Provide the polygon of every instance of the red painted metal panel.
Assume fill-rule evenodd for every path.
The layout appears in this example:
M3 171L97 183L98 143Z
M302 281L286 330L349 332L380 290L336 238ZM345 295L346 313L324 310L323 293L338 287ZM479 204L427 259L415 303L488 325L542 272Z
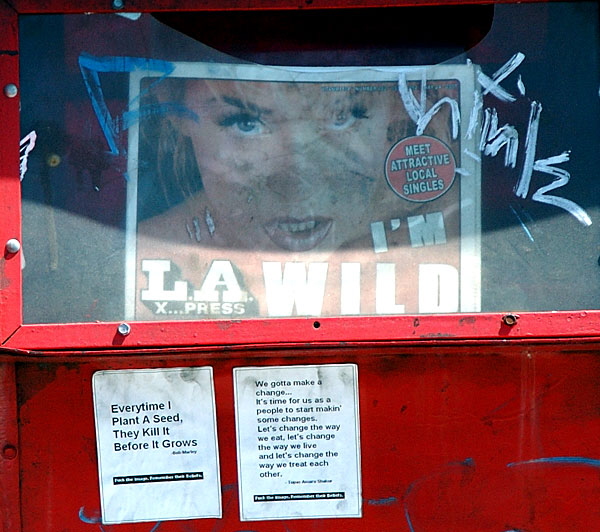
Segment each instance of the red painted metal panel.
M377 7L436 5L487 4L489 0L332 0L305 0L301 1L281 0L227 0L124 0L117 4L113 2L101 0L88 1L84 4L71 2L63 0L12 0L12 4L19 13L81 13L85 12L104 13L115 11L115 5L123 6L118 9L124 12L172 11L233 10L300 9L366 8ZM548 0L524 0L531 2L540 2Z
M240 321L133 323L131 335L123 336L117 332L118 323L100 323L57 325L23 325L13 334L21 322L18 255L4 261L11 269L6 279L16 281L1 294L6 294L7 302L0 306L0 312L6 311L6 318L0 321L3 345L10 349L45 350L104 349L128 349L167 346L179 347L192 346L281 345L363 343L388 341L410 343L416 342L433 343L464 341L504 342L508 340L521 341L538 341L542 339L597 338L599 329L599 312L524 313L513 327L504 324L501 314L445 315L435 316L355 317L313 319L295 318L280 320L272 319ZM273 0L272 4L248 2L244 3L180 2L175 6L170 2L125 2L125 10L164 9L237 9L274 7L295 9L296 3ZM72 12L108 10L106 2L87 2L85 6L57 0L53 2L14 1L13 5L20 12ZM18 215L13 211L19 200L14 203L7 202L1 207L11 213L14 221L5 225L10 235L18 229ZM16 179L16 159L14 155L1 159L12 163L9 197L14 197L18 186ZM328 7L350 7L348 2L333 2ZM365 1L355 5L375 7L382 4ZM16 127L17 115L12 107L11 123ZM8 10L12 18L7 19L9 24L15 25L14 13ZM412 3L398 2L393 5L407 5Z
M20 501L19 478L20 473L19 464L18 420L16 390L15 364L10 363L0 363L0 509L0 532L12 532L20 530Z
M600 312L521 313L515 324L501 314L268 319L237 321L132 323L129 335L119 334L116 323L21 325L20 254L1 258L0 317L0 427L0 531L158 531L315 531L482 532L577 532L599 529L600 405ZM298 520L244 523L239 521L232 370L241 366L306 364L311 363L357 363L359 370L363 496L363 519ZM214 367L224 515L222 519L107 526L101 523L91 379L95 370L206 365ZM9 238L19 238L18 99L0 96L4 141L0 146L1 246ZM124 10L281 9L440 4L439 0L396 2L382 0L226 1L125 0ZM0 20L7 46L0 54L0 88L18 78L16 15L2 2ZM63 0L14 0L12 4L19 13L110 11L110 1L77 4Z
M303 318L207 321L203 322L135 322L130 324L131 332L125 336L118 333L118 323L29 325L23 326L4 344L5 348L32 350L53 350L156 347L274 345L340 345L389 342L408 344L490 342L505 343L510 340L516 342L538 342L542 340L559 343L573 339L598 339L600 328L600 311L579 311L575 312L525 313L517 317L515 325L507 325L504 314L467 314L445 315L320 318Z
M468 532L496 531L578 532L600 528L598 468L600 464L600 423L599 412L600 361L595 348L575 345L565 350L549 347L391 349L334 349L244 352L227 356L221 352L174 355L165 352L142 356L47 362L28 361L17 364L21 449L23 530L36 532L118 530L100 523L99 498L91 387L91 377L95 370L175 366L214 366L224 518L127 525L127 531L326 531ZM316 359L320 363L358 363L361 425L363 515L361 519L297 520L243 523L239 521L232 377L234 366L305 364Z
M0 226L0 336L3 340L22 323L21 302L21 253L11 253L5 249L5 243L10 239L21 240L20 227L20 217L21 213L19 173L19 95L8 97L4 87L12 83L18 90L19 77L18 59L17 14L4 3L0 3L0 26L2 30L2 43L0 50L0 113L2 119L2 141L0 145L0 218L2 222Z

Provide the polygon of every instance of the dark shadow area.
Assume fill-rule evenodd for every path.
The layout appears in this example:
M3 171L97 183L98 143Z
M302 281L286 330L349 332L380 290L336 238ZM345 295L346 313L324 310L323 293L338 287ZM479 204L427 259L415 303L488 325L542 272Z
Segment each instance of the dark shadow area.
M192 13L161 13L153 15L158 21L210 47L241 60L271 65L298 66L369 66L434 64L443 62L476 46L490 30L495 7L491 5L470 5L403 7L390 7L378 9L331 9L327 10L243 11Z

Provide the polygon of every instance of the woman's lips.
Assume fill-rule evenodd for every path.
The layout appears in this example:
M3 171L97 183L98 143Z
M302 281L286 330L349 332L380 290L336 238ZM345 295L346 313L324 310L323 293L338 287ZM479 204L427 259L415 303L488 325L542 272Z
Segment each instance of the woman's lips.
M327 235L333 223L332 219L319 217L313 218L313 217L301 219L287 217L272 219L264 225L264 229L272 241L279 247L287 250L296 252L309 250L317 246Z

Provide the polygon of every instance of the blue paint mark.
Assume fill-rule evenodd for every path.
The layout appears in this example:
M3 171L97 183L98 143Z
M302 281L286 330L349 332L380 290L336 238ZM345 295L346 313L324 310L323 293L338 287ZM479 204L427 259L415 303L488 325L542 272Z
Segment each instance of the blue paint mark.
M567 456L563 457L548 457L535 459L519 462L514 462L507 464L507 467L515 467L524 465L537 464L569 465L583 465L598 468L600 468L600 460L584 457Z
M410 532L415 532L415 530L412 524L408 510L408 509L405 504L405 516Z
M85 508L82 506L79 510L78 514L81 521L87 524L95 524L99 525L101 531L104 532L105 530L101 522L101 516L99 515L96 517L87 517L85 514ZM152 528L149 532L156 532L162 523L162 522L158 521Z
M518 220L522 228L528 237L531 242L534 242L534 238L522 219L512 205L509 205L509 207Z
M101 522L101 516L98 511L98 517L87 517L85 514L85 509L83 506L79 509L78 516L81 521L87 524L94 524L98 525L101 532L106 532L106 531Z
M163 74L152 86L159 82L172 73L175 67L171 62L143 58L114 56L104 57L97 57L84 53L79 56L79 65L88 94L91 98L92 106L108 144L111 154L118 155L117 135L118 131L117 122L111 115L105 101L98 73L125 73L137 70L146 70L150 72L156 72Z
M85 514L85 508L82 506L79 510L78 515L80 520L85 523L90 524L97 524L101 522L101 518L100 516L96 517L87 517Z
M393 497L389 497L380 499L371 499L367 500L367 504L377 506L388 506L396 503L397 502L397 498L392 496Z
M403 499L405 519L409 528L410 532L415 532L410 515L409 508L409 497L414 488L426 481L445 471L441 470L429 474L411 483L408 487L404 495ZM476 465L473 458L469 457L462 461L458 462L451 462L445 465L447 467L463 467L474 468Z

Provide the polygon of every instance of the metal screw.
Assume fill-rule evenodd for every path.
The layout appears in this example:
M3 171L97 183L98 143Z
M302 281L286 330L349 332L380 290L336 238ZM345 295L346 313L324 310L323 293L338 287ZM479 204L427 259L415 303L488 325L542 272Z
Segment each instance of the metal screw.
M118 10L123 9L124 5L124 0L113 0L112 7L113 5L113 9Z
M17 449L14 445L8 444L3 448L2 452L2 456L6 459L9 460L13 460L17 455Z
M507 325L512 327L516 324L520 316L516 314L507 314L502 317L502 321Z
M119 334L123 336L125 336L129 335L131 331L131 327L129 324L125 323L120 323L117 329Z
M12 238L7 241L5 245L6 251L11 254L15 254L16 253L21 249L21 245L18 239Z
M9 98L13 98L17 96L18 92L18 88L15 84L11 83L7 84L4 88L4 94Z

